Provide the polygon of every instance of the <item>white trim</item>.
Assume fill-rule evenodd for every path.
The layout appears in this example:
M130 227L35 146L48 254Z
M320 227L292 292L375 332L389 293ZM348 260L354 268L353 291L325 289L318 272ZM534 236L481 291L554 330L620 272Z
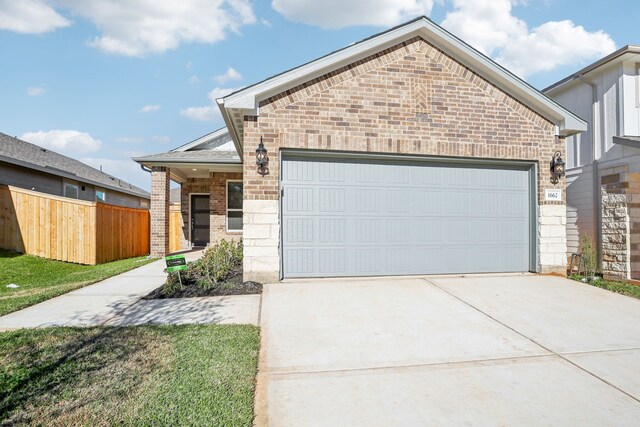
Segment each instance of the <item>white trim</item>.
M231 182L238 182L243 184L243 180L239 179L227 179L225 183L225 229L227 233L231 233L242 234L243 230L234 229L234 230L229 229L228 213L231 211L234 212L243 212L243 208L239 209L235 208L236 209L230 209L228 205L229 205L228 194L228 184ZM244 185L243 187L243 196L244 194Z
M636 63L635 70L635 74L634 78L635 86L636 92L635 90L636 96L636 108L640 108L640 63Z
M182 152L187 151L193 148L229 133L228 129L225 127L217 130L196 139L188 143L176 148L171 150L171 152Z
M481 75L506 92L558 125L561 135L570 135L587 130L587 123L534 88L425 17L423 17L401 26L400 26L344 49L338 51L217 100L220 107L226 109L250 110L258 114L258 105L262 100L337 69L416 36L420 36ZM236 132L232 129L231 134L236 140ZM225 122L230 125L225 116Z
M194 247L194 243L192 239L192 228L191 223L192 211L191 213L192 207L192 196L195 195L203 196L207 196L211 197L211 193L188 193L188 223L189 237L188 241L192 249ZM209 242L211 244L211 231L210 229ZM209 229L211 226L211 220L209 217ZM211 210L211 206L209 203L209 211ZM211 217L211 211L209 215Z

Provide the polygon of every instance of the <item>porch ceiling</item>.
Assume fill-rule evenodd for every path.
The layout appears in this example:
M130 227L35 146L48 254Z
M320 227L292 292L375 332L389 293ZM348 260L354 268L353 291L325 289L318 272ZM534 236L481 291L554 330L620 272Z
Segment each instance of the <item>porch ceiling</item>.
M242 172L242 164L182 164L178 165L174 164L168 164L163 166L169 167L170 171L171 179L176 182L180 183L184 182L189 178L208 178L211 172Z
M184 182L189 178L205 178L209 177L211 172L242 172L242 162L236 152L229 151L197 150L199 151L175 152L170 152L147 156L133 158L134 161L148 168L157 167L166 167L170 169L171 179L179 183Z

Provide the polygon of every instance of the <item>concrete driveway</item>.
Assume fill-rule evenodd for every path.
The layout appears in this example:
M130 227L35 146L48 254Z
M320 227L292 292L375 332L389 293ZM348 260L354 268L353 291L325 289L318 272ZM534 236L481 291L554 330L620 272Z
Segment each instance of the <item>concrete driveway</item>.
M637 426L640 421L640 301L561 278L531 275L483 276L470 277L436 277L391 279L302 281L267 285L263 295L261 323L263 340L256 399L256 424L275 426L447 426L460 425L519 426L524 425Z

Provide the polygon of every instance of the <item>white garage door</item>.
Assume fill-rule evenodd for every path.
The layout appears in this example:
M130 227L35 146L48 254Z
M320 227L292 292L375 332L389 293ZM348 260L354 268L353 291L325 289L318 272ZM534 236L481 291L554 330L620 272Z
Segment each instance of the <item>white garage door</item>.
M529 167L493 166L384 160L321 159L305 157L284 157L281 170L282 264L284 278L495 272L520 272L529 270L530 254L530 195Z

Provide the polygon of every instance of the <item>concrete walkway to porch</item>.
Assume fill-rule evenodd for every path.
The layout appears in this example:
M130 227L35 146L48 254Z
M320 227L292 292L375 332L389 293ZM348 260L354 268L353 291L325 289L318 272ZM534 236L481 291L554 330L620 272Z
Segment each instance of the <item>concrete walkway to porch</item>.
M260 295L245 295L229 297L214 297L156 300L142 300L142 298L163 284L166 278L164 259L154 262L16 312L0 317L0 331L6 330L55 326L92 326L105 325L124 326L138 324L226 323L244 323L257 324L260 301ZM202 250L184 253L188 261L197 260L202 254Z

